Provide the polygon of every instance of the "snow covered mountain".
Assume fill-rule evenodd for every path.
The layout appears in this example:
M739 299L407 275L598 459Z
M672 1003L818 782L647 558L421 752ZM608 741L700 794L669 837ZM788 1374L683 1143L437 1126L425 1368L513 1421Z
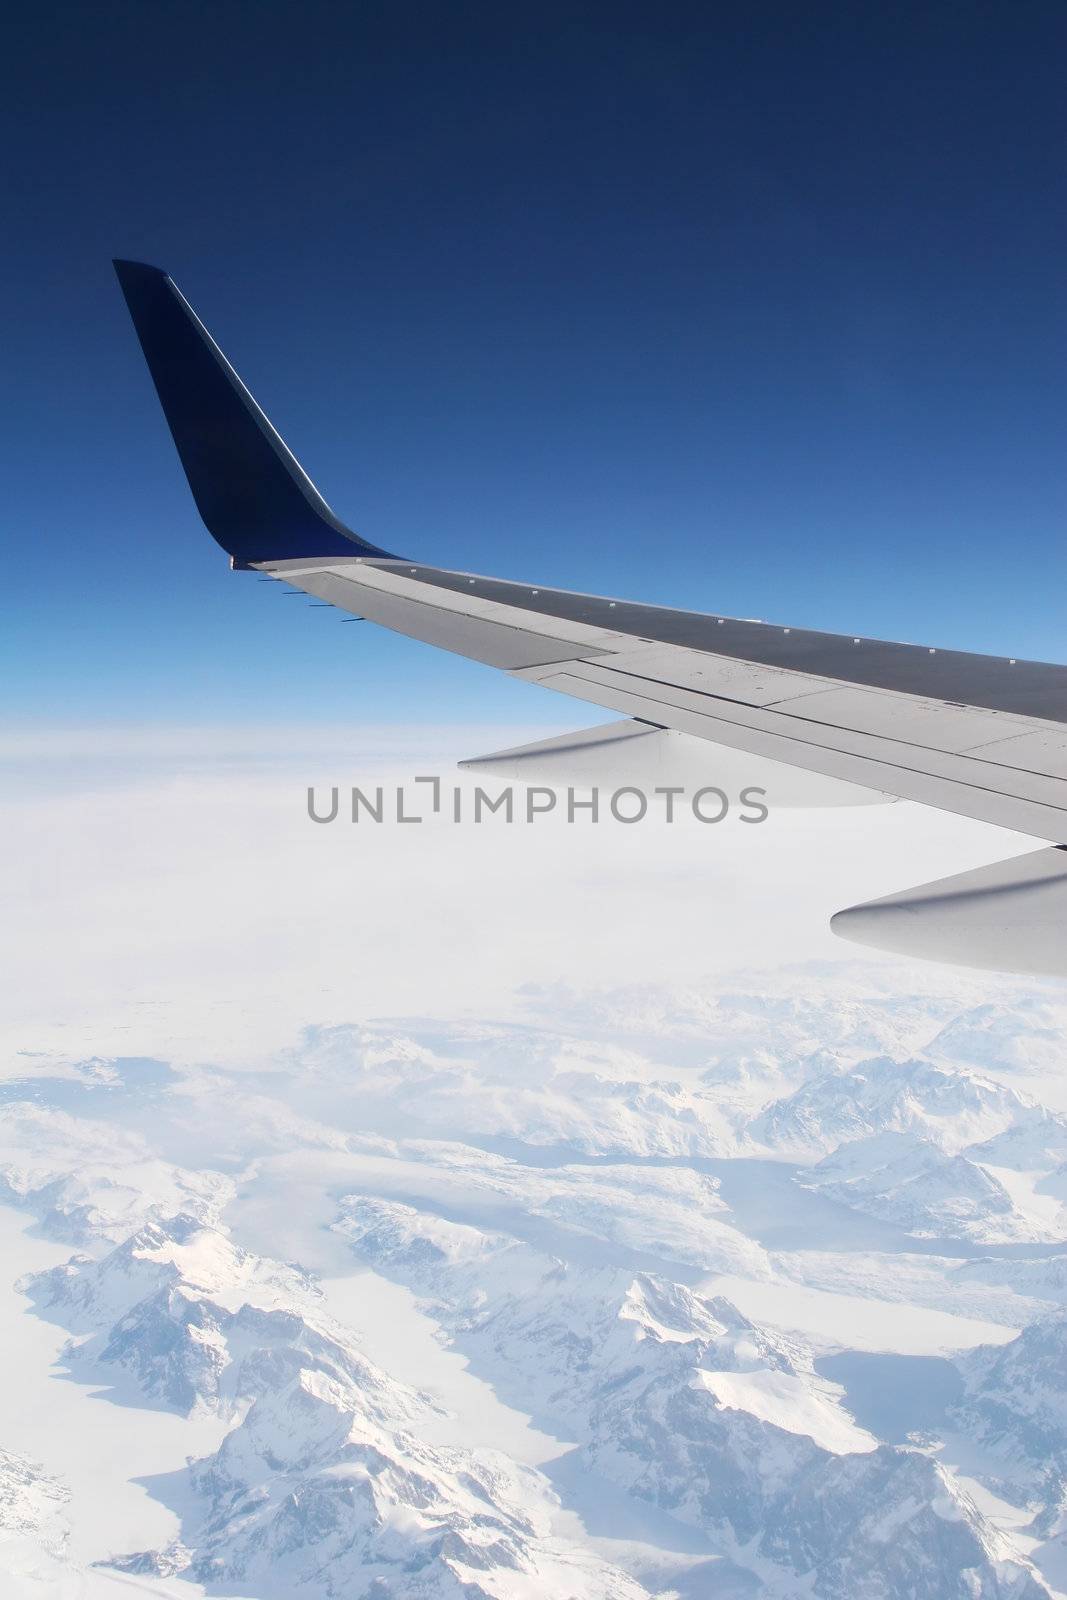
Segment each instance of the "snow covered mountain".
M983 1446L992 1464L992 1477L1027 1500L1057 1506L1067 1497L1067 1315L1054 1315L1038 1319L1007 1345L976 1348L957 1360L966 1384L965 1395L953 1414L956 1425Z
M971 1238L991 1243L1035 1238L1034 1220L1017 1208L1011 1192L988 1169L962 1154L947 1154L940 1145L904 1132L884 1132L846 1143L804 1173L801 1181L809 1188L874 1217L896 1223L915 1236L948 1239Z
M839 1391L816 1376L804 1348L760 1330L728 1303L641 1275L576 1273L509 1240L421 1215L411 1208L348 1196L338 1228L366 1259L429 1295L469 1359L514 1399L551 1425L580 1422L589 1466L618 1485L717 1538L724 1551L739 1554L774 1587L791 1572L828 1600L863 1595L1039 1596L1045 1592L935 1463L912 1452L880 1448L841 1408ZM839 1540L826 1542L825 1525L830 1512L843 1531ZM853 1538L855 1528L867 1528L870 1538Z
M84 1256L40 1276L28 1286L44 1311L74 1329L99 1331L68 1348L71 1365L120 1364L151 1401L189 1413L207 1407L236 1423L215 1455L194 1468L200 1507L175 1543L162 1550L136 1552L115 1562L124 1571L162 1576L185 1573L207 1583L252 1583L273 1595L309 1588L316 1595L360 1593L491 1596L523 1593L522 1585L501 1591L497 1576L478 1586L483 1569L514 1572L529 1588L595 1600L642 1595L641 1586L551 1531L555 1501L541 1475L514 1463L426 1445L410 1428L434 1410L433 1404L368 1361L345 1331L323 1314L312 1285L295 1270L251 1256L193 1218L179 1216L166 1225L151 1223L97 1262Z
M617 1393L631 1409L638 1394L657 1381L686 1389L704 1360L713 1369L793 1372L790 1343L765 1334L722 1299L705 1299L681 1285L611 1267L578 1269L504 1235L447 1222L405 1205L347 1196L337 1228L366 1261L432 1299L438 1313L455 1329L462 1350L490 1372L509 1398L564 1435L575 1425L575 1407L595 1408ZM836 1411L825 1385L823 1425L842 1434L855 1433L844 1414ZM532 1349L539 1353L535 1365L524 1358Z
M901 1060L879 1057L861 1061L843 1070L818 1077L767 1109L754 1123L751 1132L770 1147L801 1160L817 1159L848 1142L887 1132L915 1134L951 1154L1017 1130L1040 1128L1046 1137L1050 1122L1067 1138L1067 1122L1052 1118L1035 1101L992 1079L917 1058Z
M1010 1004L993 1000L960 1012L945 1023L927 1044L928 1055L978 1071L991 1069L1028 1076L1063 1072L1067 1064L1065 1052L1065 1026L1067 1019L1062 1001L1046 996L1023 995L1014 997Z
M754 1138L799 1163L812 1163L798 1181L820 1194L921 1237L974 1240L987 1243L1059 1241L1067 1227L1067 1189L1059 1195L1057 1173L1067 1153L1067 1118L998 1080L920 1058L875 1058L814 1077L758 1115L749 1126Z
M1067 1100L1040 1099L1005 1018L984 1012L972 989L886 994L861 979L808 975L699 993L529 994L524 1024L421 1020L315 1028L259 1069L193 1066L137 1081L119 1063L43 1064L0 1094L0 1195L35 1225L26 1233L8 1335L30 1323L58 1359L56 1394L92 1390L95 1416L135 1411L198 1443L128 1474L169 1508L142 1536L92 1546L94 1580L177 1600L212 1594L270 1600L671 1600L718 1594L732 1600L1031 1600L1064 1595L1063 1312L1067 1299L1060 1172L1067 1161ZM32 1466L20 1441L0 1462L0 1574L46 1574L42 1600L63 1600L82 1579L69 1554L79 1501L50 1457ZM956 1363L966 1382L950 1430L971 1452L966 1468L931 1435L919 1449L859 1384L822 1377L822 1355L860 1351L879 1358ZM1058 1008L1041 1000L1017 1024L1047 1064L1062 1038ZM992 1518L979 1483L1005 1498Z
M0 1199L33 1210L48 1236L76 1244L123 1239L145 1219L185 1211L209 1221L216 1218L233 1193L232 1183L215 1171L189 1171L160 1158L141 1133L28 1100L10 1100L0 1108Z
M242 1415L257 1398L291 1383L303 1371L319 1373L332 1383L360 1390L364 1407L379 1421L400 1427L430 1407L428 1401L382 1374L361 1355L350 1335L323 1314L313 1285L300 1271L241 1251L222 1233L181 1214L165 1223L150 1223L99 1260L81 1256L28 1280L25 1287L45 1315L82 1336L67 1347L67 1358L75 1368L97 1362L121 1367L133 1376L143 1394L162 1405L188 1414L202 1407L230 1417Z
M69 1528L65 1514L70 1491L45 1473L41 1464L0 1448L0 1569L16 1587L51 1583L57 1586L70 1583L72 1578L68 1563Z
M636 1048L619 1043L581 1041L545 1030L519 1032L486 1025L454 1029L443 1039L440 1030L417 1024L398 1030L346 1026L309 1030L289 1058L304 1087L304 1106L329 1105L331 1119L351 1106L354 1126L388 1135L452 1137L470 1141L515 1138L533 1146L563 1146L584 1154L640 1156L716 1155L735 1149L744 1112Z
M304 1368L285 1387L258 1400L214 1457L196 1466L193 1480L211 1508L200 1531L184 1535L196 1539L189 1574L212 1586L248 1585L265 1594L420 1596L476 1600L541 1593L583 1600L636 1600L647 1592L627 1575L553 1532L554 1503L540 1474L498 1455L440 1448L382 1426L368 1411L361 1389Z

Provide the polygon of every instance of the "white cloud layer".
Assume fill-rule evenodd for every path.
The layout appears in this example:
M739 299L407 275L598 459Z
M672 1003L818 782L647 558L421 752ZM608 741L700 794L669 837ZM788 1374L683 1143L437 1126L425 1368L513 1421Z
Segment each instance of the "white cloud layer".
M8 986L4 1039L10 1049L71 1041L80 1054L167 1052L185 1058L252 1057L308 1022L341 1021L393 1012L507 1014L521 985L697 982L738 965L768 968L800 959L850 960L854 952L828 933L828 917L842 906L1029 848L1030 840L911 805L817 812L775 811L764 825L676 823L501 822L315 826L306 815L306 787L407 782L418 773L439 772L447 786L459 778L450 761L515 739L515 730L465 729L350 729L137 731L104 729L78 732L14 730L7 740L8 793L0 813L7 910L0 945Z

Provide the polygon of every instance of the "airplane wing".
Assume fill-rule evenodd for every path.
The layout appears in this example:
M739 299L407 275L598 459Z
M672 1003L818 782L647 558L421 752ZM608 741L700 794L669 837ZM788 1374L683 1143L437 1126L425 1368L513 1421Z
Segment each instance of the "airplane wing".
M653 756L637 734L703 742L801 769L829 780L936 807L1059 844L1067 839L1067 667L810 630L648 605L447 569L404 559L368 544L339 521L281 440L170 278L152 266L116 261L118 276L201 517L236 568L257 570L352 614L603 708L623 713L630 757ZM976 926L1004 926L1004 907L1021 896L1025 910L1014 917L1012 945L991 962L986 931L979 964L1067 974L1067 940L1049 941L1049 895L1067 894L1067 850L1040 851L1041 871L1003 874L992 884L976 873L838 915L834 926L848 937L939 959L972 961ZM530 777L547 772L566 783L568 741L548 741L554 751L507 752ZM582 775L597 771L594 731L577 737ZM1043 906L1031 950L1024 935L1028 905ZM601 742L617 772L619 741L608 734Z

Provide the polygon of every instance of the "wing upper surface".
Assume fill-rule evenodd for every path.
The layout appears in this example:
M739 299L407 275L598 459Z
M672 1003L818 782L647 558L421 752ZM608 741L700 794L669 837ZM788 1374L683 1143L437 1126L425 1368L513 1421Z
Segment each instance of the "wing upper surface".
M724 745L1057 842L1067 839L1067 667L831 635L551 590L403 562L357 559L341 561L263 563L263 570L348 611L576 698Z

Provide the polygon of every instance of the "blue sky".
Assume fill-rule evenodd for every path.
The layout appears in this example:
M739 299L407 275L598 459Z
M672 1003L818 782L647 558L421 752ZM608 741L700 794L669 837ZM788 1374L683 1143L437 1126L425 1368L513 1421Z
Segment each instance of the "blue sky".
M9 720L121 722L569 720L574 707L490 673L234 576L198 521L109 266L114 254L155 261L172 273L340 516L376 543L444 565L792 623L1063 660L1067 605L1067 109L1062 91L1067 15L1061 4L606 6L102 4L24 8L4 69L6 261L4 706Z

